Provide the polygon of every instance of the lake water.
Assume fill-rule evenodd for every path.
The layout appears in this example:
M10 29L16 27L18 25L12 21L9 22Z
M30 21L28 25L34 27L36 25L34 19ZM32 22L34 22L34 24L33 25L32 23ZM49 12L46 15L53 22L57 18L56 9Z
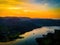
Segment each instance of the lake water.
M52 26L48 27L44 27L36 29L35 29L32 31L28 32L23 35L22 36L26 37L23 39L19 39L21 40L17 39L20 41L18 41L13 45L37 45L37 44L35 39L39 37L44 37L41 35L45 35L49 32L54 33L55 28L56 29L60 30L60 26Z
M21 36L25 37L21 39L16 39L16 40L11 42L5 43L2 44L1 42L0 45L37 45L36 40L35 39L39 37L44 37L41 35L45 35L49 32L54 33L55 28L56 29L60 30L60 26L52 26L48 27L47 26L39 28L33 30L29 32L24 33L26 34L20 35Z

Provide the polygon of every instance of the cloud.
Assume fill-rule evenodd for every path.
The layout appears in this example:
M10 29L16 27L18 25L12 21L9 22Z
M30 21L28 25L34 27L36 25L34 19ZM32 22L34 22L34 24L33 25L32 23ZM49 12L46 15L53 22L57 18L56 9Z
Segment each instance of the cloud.
M34 0L35 3L42 4L40 3L45 4L46 2L49 6L56 7L60 7L60 0Z

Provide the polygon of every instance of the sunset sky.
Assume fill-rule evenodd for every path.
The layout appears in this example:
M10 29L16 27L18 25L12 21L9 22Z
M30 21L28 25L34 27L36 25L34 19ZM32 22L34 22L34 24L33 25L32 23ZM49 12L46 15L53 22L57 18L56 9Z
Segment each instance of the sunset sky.
M60 18L60 0L0 0L0 17L25 17L38 18Z

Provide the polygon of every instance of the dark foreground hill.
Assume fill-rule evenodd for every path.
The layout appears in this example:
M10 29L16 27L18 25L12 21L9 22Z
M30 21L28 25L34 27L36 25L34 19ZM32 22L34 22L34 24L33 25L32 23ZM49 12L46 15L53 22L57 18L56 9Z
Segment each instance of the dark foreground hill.
M25 17L18 18L16 17L12 18L14 17L10 18L12 17L8 18L10 17L6 17L4 18L0 17L0 42L5 42L14 40L18 38L20 34L24 34L26 32L32 31L33 29L40 28L44 26L60 26L60 20L56 20L48 19L33 19Z
M39 45L60 45L60 30L55 30L55 33L48 33L47 35L43 35L43 38L36 38L36 40L38 44Z

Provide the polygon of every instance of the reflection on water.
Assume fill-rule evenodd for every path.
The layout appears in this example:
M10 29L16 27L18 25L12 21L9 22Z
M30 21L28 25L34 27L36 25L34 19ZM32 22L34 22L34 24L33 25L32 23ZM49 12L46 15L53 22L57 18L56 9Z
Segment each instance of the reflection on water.
M37 45L36 40L35 42L35 38L40 37L42 37L43 33L45 35L49 32L54 33L55 28L56 29L60 29L60 27L54 26L50 26L52 27L44 27L36 29L35 29L32 31L28 32L21 36L24 36L26 38L19 40L21 41L19 41L14 45Z
M52 26L48 27L44 27L36 29L35 29L32 31L26 33L20 36L26 37L22 39L18 39L12 42L10 42L10 45L37 45L36 41L34 40L38 37L42 37L42 35L45 35L49 32L54 33L55 28L56 29L60 29L60 26ZM9 43L6 44L9 45ZM0 42L0 44L1 44L1 43Z

